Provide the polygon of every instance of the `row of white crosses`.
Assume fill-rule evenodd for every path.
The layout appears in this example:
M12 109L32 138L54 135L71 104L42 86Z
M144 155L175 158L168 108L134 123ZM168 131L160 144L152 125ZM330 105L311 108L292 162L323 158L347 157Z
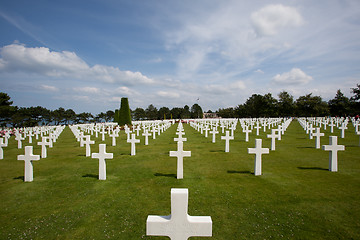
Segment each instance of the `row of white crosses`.
M106 159L113 159L113 153L106 153L106 144L99 144L99 153L92 153L91 155L90 145L96 143L90 139L91 135L84 135L84 132L91 133L92 130L96 134L97 129L100 134L108 134L112 138L112 145L116 147L116 142L114 139L119 136L120 128L113 123L109 123L110 126L106 123L95 125L92 124L88 125L86 124L69 126L74 135L80 143L80 146L86 146L86 156L94 158L99 159L99 180L106 180ZM140 143L140 139L136 139L136 135L139 135L139 131L141 130L140 124L144 130L145 141L145 145L148 145L148 138L149 134L147 129L153 127L156 129L161 129L160 131L156 130L156 133L164 131L170 127L173 121L156 121L156 123L153 121L146 121L144 122L134 122L134 125L132 126L133 130L125 124L124 129L126 135L127 133L127 142L131 144L131 156L136 155L136 143ZM136 130L136 134L132 132ZM109 129L106 132L105 128Z
M45 127L23 128L5 129L1 131L4 138L0 138L0 159L4 159L4 154L3 147L7 147L8 145L8 141L13 133L15 136L15 140L19 141L18 142L18 149L22 149L22 141L25 140L26 136L30 137L29 140L30 145L32 142L32 136L34 136L35 135L31 133L34 132L36 136L37 141L40 134L42 137L42 142L38 142L37 144L42 146L42 158L46 158L46 146L48 146L52 147L52 142L56 140L61 133L64 128L63 126L51 127L47 126ZM44 134L50 134L50 136L48 137L43 137ZM22 137L22 131L24 131L24 137ZM45 143L46 139L49 139L47 143Z
M170 151L169 154L170 157L177 157L177 179L183 179L183 158L186 157L190 157L191 155L191 151L184 151L183 148L183 142L187 140L188 139L181 137L184 135L185 135L181 121L180 120L177 130L176 135L178 135L178 138L174 138L174 142L175 140L177 143L177 151Z
M16 160L20 160L24 161L25 165L24 176L24 181L27 182L32 182L33 180L33 166L32 161L36 161L40 160L40 155L34 155L33 152L33 146L25 146L25 154L23 155L18 155ZM46 146L44 140L47 137L42 137L43 142L37 142L39 143L37 144L42 146L41 154L41 158L45 158L47 157L46 150ZM55 130L52 135L56 135L57 139L65 127L63 126L57 126L56 128L55 126ZM51 145L52 147L52 142Z
M205 236L212 237L212 220L210 216L192 216L188 215L188 189L181 189L173 188L171 191L171 215L165 216L149 215L146 222L146 235L155 236L166 236L173 240L186 240L191 237L200 236ZM177 179L183 179L183 157L191 157L191 151L183 151L183 142L188 140L182 136L185 134L181 120L179 122L176 134L178 137L173 140L177 142L177 151L170 151L169 155L172 157L177 157Z
M329 145L324 145L323 144L322 149L326 151L330 151L329 156L329 171L333 172L337 172L338 170L338 156L337 152L339 151L343 151L345 150L345 146L337 144L337 136L329 136ZM301 118L297 120L304 129L310 135L310 139L312 139L312 137L316 137L315 146L316 149L320 149L321 144L320 143L320 137L325 135L326 134L320 132L320 127L315 128L316 132L315 133L311 132L315 129L312 127L312 123L308 123L310 122L314 122L313 118L312 119ZM342 125L338 128L341 130L341 138L345 137L344 130L347 129L346 124L347 126L347 122L346 120L341 122L341 120L336 120L338 119L337 117L334 121L339 125L340 124ZM325 127L327 123L328 122L319 120L315 120L315 122L320 122L324 124ZM333 122L333 118L329 121Z

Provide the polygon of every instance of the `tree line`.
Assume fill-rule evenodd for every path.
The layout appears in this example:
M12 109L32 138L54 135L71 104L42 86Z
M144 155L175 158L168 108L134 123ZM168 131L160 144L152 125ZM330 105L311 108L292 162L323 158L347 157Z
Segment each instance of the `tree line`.
M234 108L221 108L215 112L221 117L226 118L240 118L251 117L255 118L262 117L286 117L295 116L299 117L324 116L357 116L360 112L360 84L357 84L357 88L351 88L353 96L349 98L344 95L341 90L337 90L335 97L327 102L323 100L320 96L313 96L312 93L301 96L295 100L293 96L284 90L278 94L278 99L274 98L271 93L265 94L266 95L254 94L248 98L245 103L239 105Z
M284 90L278 94L278 99L274 98L271 93L263 95L258 94L254 94L247 99L246 102L235 107L225 108L221 108L214 112L220 117L225 118L244 118L251 117L255 118L262 117L282 117L297 116L301 117L314 116L357 116L360 112L360 83L355 88L351 88L353 96L349 98L344 95L339 89L334 98L326 102L319 96L313 96L312 93L301 96L295 100L293 96ZM51 125L79 123L106 122L114 121L115 112L111 110L94 115L85 112L77 114L71 109L66 110L61 107L55 110L49 110L43 107L21 107L13 106L7 93L0 92L0 126L25 127L30 127L40 125ZM199 104L195 104L190 108L187 104L183 108L175 107L171 109L167 107L162 107L157 109L152 103L145 109L139 107L131 111L132 120L146 120L203 118L203 111Z

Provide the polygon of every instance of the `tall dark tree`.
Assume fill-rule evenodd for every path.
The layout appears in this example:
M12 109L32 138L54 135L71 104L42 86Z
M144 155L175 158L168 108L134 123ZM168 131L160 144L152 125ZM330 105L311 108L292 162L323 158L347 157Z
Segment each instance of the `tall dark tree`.
M158 111L156 107L154 107L151 103L145 111L146 117L149 120L156 120L158 116Z
M137 108L133 111L132 115L133 114L134 121L135 120L144 120L146 117L145 110L142 108Z
M52 116L53 114L53 118L55 122L55 125L62 124L60 123L65 122L65 109L61 107L53 111Z
M161 107L158 111L158 119L170 119L170 114L171 116L170 109L166 107L165 107Z
M182 111L181 115L181 119L187 119L191 117L190 107L187 105L185 105Z
M231 108L220 108L217 112L218 116L220 116L222 118L234 118L235 116L235 111L234 109L230 107Z
M319 96L312 96L312 93L302 96L300 96L296 101L296 107L297 115L300 116L304 117L308 116L312 117L319 116L324 116L329 115L329 111L328 106L326 102L322 101L322 98Z
M278 110L279 116L284 117L293 116L293 115L295 111L295 104L293 96L288 93L289 92L283 91L278 94L279 99L278 104Z
M191 107L191 118L203 118L203 112L201 107L199 106L201 105L195 104Z
M171 109L171 114L174 120L175 119L181 119L181 115L183 111L183 109L178 107L175 107Z
M119 119L118 124L121 126L127 125L131 125L131 114L129 105L128 98L121 98L121 104L119 112Z
M350 101L348 97L344 96L344 95L339 88L336 94L334 98L334 99L329 100L328 102L330 113L333 116L347 116L350 112Z
M106 117L105 118L106 122L109 122L113 120L114 119L114 115L115 115L114 111L110 110L109 109L106 113Z
M11 101L10 102L10 97L8 94L1 92L0 93L0 125L2 126L6 126L7 123L10 122L11 116L16 113L17 108L13 106L10 106L14 103Z
M360 84L357 84L357 87L353 88L351 88L351 91L354 95L350 98L351 110L351 114L355 116L359 116L360 114Z

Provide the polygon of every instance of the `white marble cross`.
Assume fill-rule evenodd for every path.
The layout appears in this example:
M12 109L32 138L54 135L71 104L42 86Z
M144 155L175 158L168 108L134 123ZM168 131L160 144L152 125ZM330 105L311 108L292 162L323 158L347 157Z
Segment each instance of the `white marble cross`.
M208 135L208 132L210 129L208 125L204 125L206 126L202 129L205 131L205 136L207 139Z
M336 172L338 171L338 163L337 152L339 151L343 151L345 150L345 146L343 145L337 145L337 136L330 136L329 139L329 145L324 145L322 146L323 150L328 151L330 151L329 156L329 171Z
M178 136L178 138L174 138L174 141L178 142L181 141L182 142L187 141L187 138L183 138L182 136L186 134L183 132L178 132L176 133Z
M315 130L315 127L314 129L312 124L310 124L308 128L309 134L309 139L313 139L313 130Z
M243 133L244 131L246 135L245 136L245 141L248 142L249 140L249 133L251 133L251 130L247 127L249 126L245 125L243 131Z
M140 139L136 139L136 137L134 133L131 134L131 139L127 140L128 143L131 143L131 153L132 157L134 155L136 155L136 148L135 144L138 143L140 143Z
M210 132L212 135L212 143L215 143L216 141L216 134L219 133L216 129L214 126Z
M84 136L85 140L83 142L84 146L85 144L86 150L86 157L90 157L91 155L91 149L90 144L94 144L95 142L96 141L91 141L90 138L92 136L88 135L86 135Z
M248 153L251 154L256 154L255 156L255 160L254 175L257 176L262 174L262 154L269 154L269 149L267 148L262 148L262 139L256 139L255 146L255 148L248 148Z
M143 134L142 132L142 136L145 136L145 145L148 145L148 137L152 135L148 132L147 128L146 131L145 129Z
M37 145L41 145L41 158L47 158L47 151L46 146L50 146L51 142L50 141L52 140L49 140L49 142L46 140L50 138L48 137L42 137L42 141L37 143Z
M272 131L272 133L267 135L267 138L271 138L271 150L274 151L275 149L275 139L278 138L278 134L276 134L277 129L272 129L271 133Z
M21 134L22 133L17 133L19 134L16 134L15 140L19 141L18 142L18 149L21 149L22 147L22 140L26 139L22 137Z
M27 135L29 139L29 143L31 144L32 142L32 137L35 135L31 132L33 131L29 131L28 135Z
M151 131L153 134L153 139L156 139L156 133L157 131L156 126L153 126L152 130Z
M169 153L170 157L177 157L177 179L183 179L183 157L191 157L191 151L183 151L183 143L182 141L178 141L177 144L177 151L170 151Z
M259 133L259 130L261 127L260 128L259 123L257 120L256 124L255 129L256 127L256 134L258 137Z
M229 131L226 131L226 135L225 136L221 136L221 140L225 140L225 152L229 152L229 141L234 139L234 137L229 135Z
M330 125L329 123L331 133L333 133L333 128L335 125L331 119Z
M320 128L316 128L316 132L314 133L313 134L313 135L316 139L315 147L316 149L320 149L321 148L320 141L320 137L325 135L323 134L325 133L321 133L320 130Z
M222 123L221 122L220 128L222 129L222 133L224 133L224 129L227 127Z
M6 143L3 142L4 139L2 138L0 138L0 159L3 159L4 157L3 152L3 148L1 147L6 147L7 146Z
M105 137L106 131L104 126L100 132L101 136L102 134L102 141L105 141Z
M17 160L21 160L25 161L25 168L24 181L27 182L32 182L33 180L33 168L32 161L35 161L40 160L40 156L38 155L33 155L33 146L25 146L25 155L19 155L17 156Z
M99 153L92 153L92 158L96 158L99 159L99 180L106 180L106 159L113 159L113 153L107 153L106 150L106 144L99 144Z
M346 125L346 124L343 123L340 128L339 126L340 131L341 129L341 138L345 138L345 130L348 129Z
M173 240L187 240L188 238L197 236L210 237L212 236L212 220L210 216L192 216L188 215L188 189L180 189L172 188L171 191L171 214L167 216L163 216L149 215L146 222L146 235L153 236L166 236Z
M110 135L108 136L112 138L112 146L116 146L116 137L119 137L119 133L115 130L113 130L112 133L107 134Z

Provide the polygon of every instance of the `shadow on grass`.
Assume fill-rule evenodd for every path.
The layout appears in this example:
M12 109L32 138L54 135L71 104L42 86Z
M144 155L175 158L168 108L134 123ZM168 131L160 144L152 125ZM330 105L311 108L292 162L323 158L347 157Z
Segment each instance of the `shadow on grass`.
M305 170L322 170L329 171L329 169L317 167L298 167L298 169Z
M161 176L166 177L177 178L176 174L167 174L159 173L155 173L154 176Z
M223 150L211 150L208 152L226 152Z
M345 145L345 147L360 147L359 145Z
M19 179L24 181L24 176L20 176L13 178L15 180Z
M227 173L234 174L234 173L237 174L235 173L242 174L254 174L249 171L240 171L232 170L228 170Z
M308 148L309 149L314 148L315 150L315 147L311 147L310 146L306 147L296 147L301 149L302 148Z
M86 174L81 177L86 177L98 179L99 177L99 175L93 174Z

